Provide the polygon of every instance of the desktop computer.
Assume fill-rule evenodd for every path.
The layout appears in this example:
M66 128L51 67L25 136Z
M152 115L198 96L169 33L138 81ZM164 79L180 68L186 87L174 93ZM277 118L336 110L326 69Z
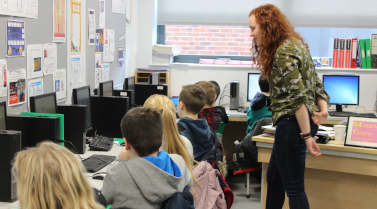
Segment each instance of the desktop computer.
M168 95L168 86L166 85L158 85L140 84L135 84L135 106L142 106L147 98L152 95L155 94Z
M21 131L21 148L23 149L29 147L34 147L39 143L43 141L48 140L58 142L60 135L60 117L50 117L32 116L17 115L13 116L7 116L7 130L14 130Z
M56 113L57 108L56 99L56 94L54 91L53 93L49 93L30 97L30 112L45 113L49 113L53 114Z
M239 106L239 81L232 81L230 84L230 109L233 110L238 110Z
M129 97L113 97L91 96L90 98L91 108L92 124L95 131L97 135L115 138L122 138L120 127L120 123L122 118L127 112L129 108Z
M15 177L12 173L12 161L15 156L17 152L21 150L21 131L4 130L0 130L0 188L0 202L11 202L17 200L16 182Z
M112 80L108 81L99 83L99 95L102 96L113 96L113 81Z
M330 98L330 104L336 105L336 112L342 112L342 105L359 105L359 75L323 75L323 85L325 90Z
M248 77L247 92L247 101L250 102L258 92L262 92L260 91L259 82L260 73L248 73Z
M64 141L70 141L73 145L65 144L65 146L73 152L77 154L84 154L86 150L86 139L85 135L88 125L87 126L88 110L88 105L81 105L76 104L72 105L58 105L58 113L63 114L64 116Z

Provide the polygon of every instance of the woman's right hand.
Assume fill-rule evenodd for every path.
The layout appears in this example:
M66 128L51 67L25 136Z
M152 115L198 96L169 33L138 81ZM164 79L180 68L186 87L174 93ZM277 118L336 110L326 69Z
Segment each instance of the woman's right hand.
M305 139L306 146L309 153L314 157L320 156L322 153L321 154L320 149L318 145L313 138L314 137L310 137L310 138Z

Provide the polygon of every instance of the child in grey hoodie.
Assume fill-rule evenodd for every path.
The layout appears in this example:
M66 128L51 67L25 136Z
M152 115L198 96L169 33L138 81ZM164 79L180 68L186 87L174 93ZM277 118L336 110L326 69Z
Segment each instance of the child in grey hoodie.
M120 161L109 171L104 180L102 193L107 201L113 208L152 209L157 209L161 208L162 203L177 192L182 192L186 185L192 187L192 177L181 156L174 154L169 154L163 151L159 152L162 141L162 123L160 113L150 108L139 107L131 109L122 119L120 124L126 147L118 157Z

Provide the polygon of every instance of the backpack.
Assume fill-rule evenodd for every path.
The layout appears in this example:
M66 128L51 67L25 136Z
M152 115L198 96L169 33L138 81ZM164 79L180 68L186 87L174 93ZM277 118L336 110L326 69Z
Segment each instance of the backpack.
M186 186L183 191L184 192L177 192L171 197L163 202L161 209L195 209L194 206L194 202L192 194L191 194L188 186Z

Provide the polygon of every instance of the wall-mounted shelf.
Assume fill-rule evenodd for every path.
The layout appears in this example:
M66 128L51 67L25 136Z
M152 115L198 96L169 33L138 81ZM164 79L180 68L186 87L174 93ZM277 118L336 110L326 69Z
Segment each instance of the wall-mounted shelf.
M323 67L316 67L316 70L319 71L324 71L341 72L345 72L343 71L352 72L377 72L377 69L372 69L356 68L339 68Z

